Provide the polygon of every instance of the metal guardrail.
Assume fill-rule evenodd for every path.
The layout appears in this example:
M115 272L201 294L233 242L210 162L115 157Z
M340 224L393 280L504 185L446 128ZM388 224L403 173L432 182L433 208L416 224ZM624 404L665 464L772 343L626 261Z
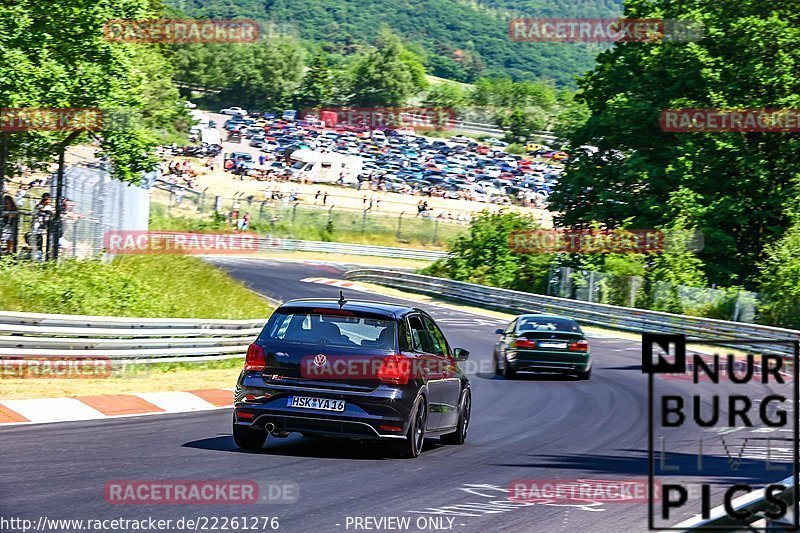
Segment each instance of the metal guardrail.
M109 317L81 315L56 315L33 313L0 312L0 357L8 358L23 357L105 357L116 363L128 362L144 363L223 359L242 356L250 343L260 332L266 320L210 320L198 319Z
M505 135L508 131L495 124L459 120L455 120L448 129L459 131L490 134L490 135L499 136ZM531 132L531 137L539 138L553 143L557 140L552 131L543 130L541 131L535 131ZM416 119L425 122L429 120L429 117L417 114L409 113L406 115L412 119Z
M643 332L682 333L708 339L712 337L716 340L751 337L755 340L800 340L800 331L745 323L732 322L601 304L546 296L402 272L372 269L360 269L347 272L345 278L352 280L372 282L396 288L418 292L517 313L528 312L565 314L585 323L626 331ZM674 526L669 530L698 531L733 531L748 530L747 526L729 516L722 507L713 510L709 519L696 517ZM750 511L754 521L763 519L763 511L769 507L762 490L735 499L733 509ZM755 343L751 344L735 344L736 348L754 350L788 356L794 353L791 344L767 346ZM790 505L796 505L799 496L794 492L793 478L779 482L789 488L776 495Z
M640 333L649 332L684 334L691 337L720 340L748 337L753 338L753 344L736 344L736 348L783 355L793 354L793 349L789 344L768 346L754 341L775 341L800 340L800 331L746 323L733 322L596 303L547 296L463 282L396 271L372 269L359 269L346 272L346 279L377 283L405 290L409 290L517 313L529 312L562 314L571 316L581 322L613 329Z
M264 237L259 240L259 250L277 249L291 251L301 251L335 253L353 255L400 258L433 261L448 256L445 251L379 246L332 242L299 240Z

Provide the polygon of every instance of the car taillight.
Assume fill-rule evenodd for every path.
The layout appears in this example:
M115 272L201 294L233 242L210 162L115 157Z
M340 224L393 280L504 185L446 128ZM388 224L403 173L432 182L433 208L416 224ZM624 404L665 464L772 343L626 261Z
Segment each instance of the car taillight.
M589 346L588 342L584 340L573 342L569 345L569 350L572 351L586 352L589 350Z
M536 349L536 340L530 340L521 338L516 340L516 347L519 349Z
M245 361L244 370L251 370L260 371L266 369L266 358L262 347L254 343L248 347Z
M409 359L399 355L391 355L384 358L381 363L381 366L377 373L378 379L385 383L403 385L407 384L411 373L411 363Z

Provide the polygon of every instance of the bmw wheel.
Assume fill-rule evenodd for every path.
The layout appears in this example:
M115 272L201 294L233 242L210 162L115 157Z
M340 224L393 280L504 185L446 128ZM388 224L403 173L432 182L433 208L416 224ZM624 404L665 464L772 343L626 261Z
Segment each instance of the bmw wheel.
M516 378L516 372L511 366L507 358L506 359L504 355L504 366L501 373L504 378L510 380Z

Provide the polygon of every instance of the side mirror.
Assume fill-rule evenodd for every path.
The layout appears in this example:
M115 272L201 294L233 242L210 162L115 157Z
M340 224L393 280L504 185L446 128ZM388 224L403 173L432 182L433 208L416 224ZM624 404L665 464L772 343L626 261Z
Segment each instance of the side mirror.
M462 348L455 348L454 351L454 356L455 360L459 362L467 360L469 356L469 352L466 350Z
M501 335L504 333L504 329L502 328L497 328L495 332L496 334Z

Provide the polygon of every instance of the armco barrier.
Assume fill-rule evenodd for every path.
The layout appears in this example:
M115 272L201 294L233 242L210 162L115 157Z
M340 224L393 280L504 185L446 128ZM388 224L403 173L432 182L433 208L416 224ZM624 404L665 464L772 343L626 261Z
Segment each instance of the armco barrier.
M291 251L303 251L333 253L352 255L357 255L400 258L431 261L445 257L447 255L444 251L407 248L390 247L332 242L299 240L264 237L259 240L259 250L277 249Z
M516 313L536 312L568 315L583 323L632 332L653 332L685 334L689 337L720 341L745 338L764 341L777 341L800 340L800 331L759 325L688 316L567 299L491 287L445 279L395 271L371 269L359 269L346 272L346 279L376 283L393 287L495 308ZM740 349L787 355L793 354L793 348L789 345L737 344Z
M261 330L266 320L221 320L158 318L140 318L0 312L0 357L107 357L116 362L152 363L162 361L191 361L223 359L243 356L248 346Z
M347 272L346 279L376 283L409 291L413 291L518 313L530 312L564 314L585 323L626 331L676 333L723 341L734 337L767 340L800 340L800 331L751 324L731 322L558 298L402 272L371 269L360 269ZM748 529L742 523L731 518L722 507L713 510L709 519L694 518L672 527L671 530L696 531L739 531ZM751 511L754 521L762 517L759 513L771 505L766 500L761 490L736 499L733 504L734 509ZM752 344L737 344L736 348L787 355L793 355L793 345L766 345ZM796 504L799 496L794 492L793 479L789 478L780 483L789 487L776 496L790 505Z

